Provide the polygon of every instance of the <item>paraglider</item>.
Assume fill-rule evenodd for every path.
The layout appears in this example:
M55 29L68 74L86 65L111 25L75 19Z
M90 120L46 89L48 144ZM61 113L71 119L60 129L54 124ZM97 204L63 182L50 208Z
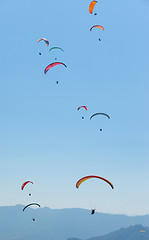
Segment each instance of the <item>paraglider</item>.
M23 208L23 211L26 211L24 210L30 206L34 205L40 207L42 207L37 203L31 203L27 205Z
M89 13L91 13L92 15L94 7L97 2L98 1L92 1L89 6ZM96 15L97 15L97 14L96 13Z
M85 181L93 178L102 180L110 185L111 188L114 189L114 187L112 183L108 180L105 178L99 176L93 175L88 175L90 176L86 176L78 180L76 184L76 188L80 188L78 187ZM95 213L95 208L91 209L91 215L94 215Z
M147 232L144 230L140 230L141 234L141 238L145 237L143 235Z
M80 106L80 108L79 106L77 110L81 110L79 109L83 108L87 111L88 110L86 106ZM83 119L84 119L83 115L82 118Z
M62 50L60 51L64 52L62 48L58 47L54 47L50 48L49 52L51 52L53 50L57 49L58 50ZM57 60L57 58L54 59Z
M101 115L105 116L110 119L110 116L108 114L102 113L97 113L93 114L90 118L90 121L94 116Z
M60 62L54 62L50 64L45 68L44 73L46 74L49 69L57 65L62 65L66 67L67 67L64 63Z
M39 42L43 40L46 44L48 47L49 45L49 41L45 38L41 38L36 41Z
M111 117L107 114L103 113L97 113L93 114L90 118L90 120L94 117L100 115L102 115L108 118L109 120L110 118ZM100 128L100 131L102 131L102 128Z
M91 32L93 28L98 28L102 30L105 30L103 29L105 28L100 25L95 25L91 27L90 30Z
M110 185L113 190L114 188L114 187L112 183L108 180L102 177L93 175L89 175L91 176L86 176L78 180L76 184L76 188L80 188L79 187L81 184L82 183L87 180L90 179L95 178L100 179L106 182Z
M23 183L21 187L22 191L23 190L25 186L29 183L33 183L32 184L34 183L31 181L27 181Z
M24 210L31 206L34 205L40 207L42 207L37 203L31 203L27 205L23 208L23 211L26 211ZM33 221L35 221L35 218L32 218Z
M64 52L62 48L58 47L53 47L51 49L50 47L49 53L51 50L58 49Z

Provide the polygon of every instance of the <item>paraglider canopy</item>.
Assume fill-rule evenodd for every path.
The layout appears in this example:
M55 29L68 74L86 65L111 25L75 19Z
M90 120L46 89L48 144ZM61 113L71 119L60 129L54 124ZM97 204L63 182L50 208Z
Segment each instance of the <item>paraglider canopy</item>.
M39 42L43 40L46 44L48 47L49 45L49 41L45 38L41 38L36 41Z
M90 30L91 32L93 28L98 28L102 30L105 30L103 29L105 28L100 25L95 25L91 27Z
M92 1L89 6L89 13L91 13L92 15L94 7L97 2L98 1Z
M45 68L44 73L46 74L50 68L51 68L57 65L62 65L66 67L67 67L64 63L60 62L54 62L50 64Z
M58 47L53 47L51 49L50 47L49 53L51 50L58 49L64 52L62 48Z
M86 111L88 110L86 106L80 106L80 107L79 106L77 110L80 110L80 108L84 108Z
M33 183L32 184L34 183L31 181L27 181L23 183L21 187L22 191L23 190L25 186L29 183Z
M95 178L100 179L106 182L110 185L113 190L114 188L114 187L112 183L108 180L102 177L93 175L89 175L91 176L86 176L78 180L78 182L76 184L76 188L79 188L80 184L89 179Z
M104 113L97 113L93 114L90 118L90 120L95 116L101 115L105 116L110 119L110 116L108 114Z
M27 205L23 208L23 211L26 211L24 210L30 206L34 205L40 207L42 207L37 203L31 203Z

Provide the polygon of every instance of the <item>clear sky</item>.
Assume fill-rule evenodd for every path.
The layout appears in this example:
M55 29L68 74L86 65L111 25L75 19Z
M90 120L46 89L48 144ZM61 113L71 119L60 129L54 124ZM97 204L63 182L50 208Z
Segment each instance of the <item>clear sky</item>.
M149 4L148 0L99 0L94 9L97 15L92 15L87 11L91 0L59 0L55 1L45 0L40 1L30 0L0 0L1 43L0 48L0 157L0 189L1 193L0 206L22 204L27 204L32 201L38 202L43 206L54 208L67 208L76 207L87 208L96 207L97 211L109 213L122 213L130 215L149 214L149 106ZM109 179L116 189L112 190L104 181L92 180L82 184L78 190L74 187L79 178L91 174L98 175ZM68 67L57 66L44 75L44 68L50 63L54 62L56 57L58 61L64 62ZM99 116L89 121L90 116L97 112L104 112L110 115L111 119ZM26 187L23 192L19 189L25 180L32 180L34 184ZM48 38L50 44L48 48L44 42L37 43L38 38ZM95 24L103 25L104 31L98 29L88 30ZM58 50L48 51L53 46L63 47L64 53ZM83 104L88 107L88 111L76 109ZM33 197L27 196L30 191ZM102 128L102 133L98 130Z

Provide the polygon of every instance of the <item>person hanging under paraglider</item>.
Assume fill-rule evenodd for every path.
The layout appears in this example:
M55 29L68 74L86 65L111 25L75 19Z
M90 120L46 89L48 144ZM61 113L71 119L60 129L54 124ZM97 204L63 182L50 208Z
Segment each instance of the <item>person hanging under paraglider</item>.
M94 215L95 213L95 209L91 209L91 215Z

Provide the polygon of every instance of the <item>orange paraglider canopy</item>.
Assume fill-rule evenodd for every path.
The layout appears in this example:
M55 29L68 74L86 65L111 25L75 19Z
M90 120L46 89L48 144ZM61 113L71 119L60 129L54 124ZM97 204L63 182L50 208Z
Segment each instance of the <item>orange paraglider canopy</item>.
M89 6L89 12L92 14L94 7L97 2L98 1L92 1Z

